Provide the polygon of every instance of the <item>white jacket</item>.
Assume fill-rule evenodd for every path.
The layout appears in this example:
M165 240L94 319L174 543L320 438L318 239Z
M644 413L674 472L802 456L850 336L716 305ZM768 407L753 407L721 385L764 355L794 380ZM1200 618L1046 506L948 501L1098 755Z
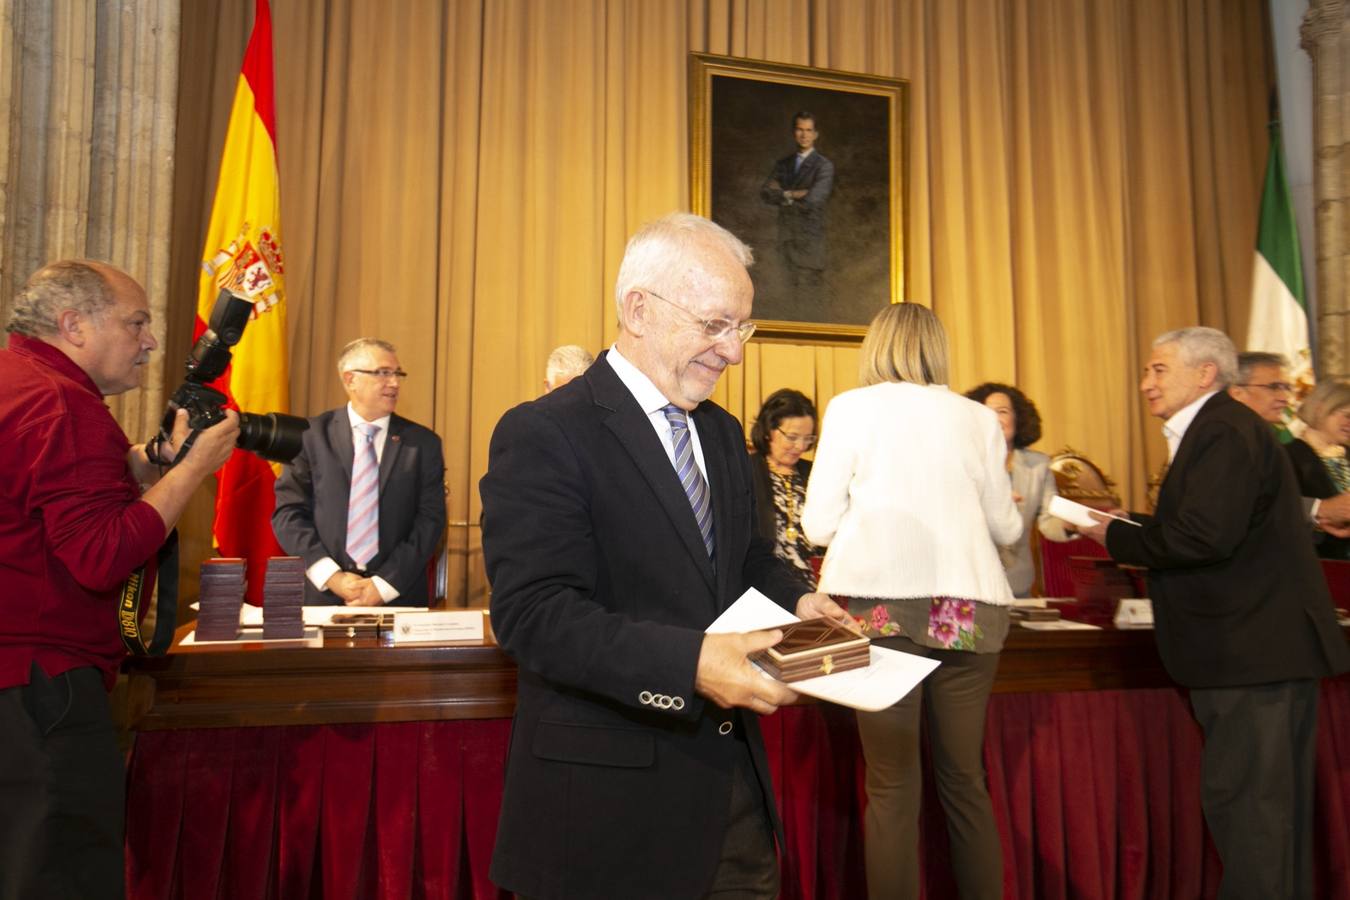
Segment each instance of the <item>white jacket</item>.
M802 516L803 531L811 542L827 546L819 590L837 595L896 599L944 595L1006 606L1013 598L996 546L1017 542L1023 531L1022 517L1014 503L1005 463L1008 450L994 411L950 391L946 386L885 382L836 395L826 409Z

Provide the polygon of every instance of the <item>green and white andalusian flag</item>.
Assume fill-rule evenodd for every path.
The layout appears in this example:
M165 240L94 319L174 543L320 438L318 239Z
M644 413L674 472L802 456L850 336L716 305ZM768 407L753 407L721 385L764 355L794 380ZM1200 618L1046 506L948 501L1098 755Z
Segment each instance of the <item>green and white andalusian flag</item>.
M1261 207L1255 258L1252 299L1247 342L1248 349L1282 353L1289 360L1291 380L1300 399L1310 389L1314 381L1303 278L1297 229L1284 165L1279 122L1270 124L1270 147Z

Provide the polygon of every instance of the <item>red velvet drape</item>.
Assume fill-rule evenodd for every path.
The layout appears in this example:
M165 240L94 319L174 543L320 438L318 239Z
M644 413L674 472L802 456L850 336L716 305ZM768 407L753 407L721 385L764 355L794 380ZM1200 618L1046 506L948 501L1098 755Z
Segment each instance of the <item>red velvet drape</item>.
M472 721L150 732L138 736L129 773L128 830L128 893L131 900L283 898L505 898L487 879L510 722ZM991 701L984 757L1005 851L1005 898L1143 898L1214 897L1220 869L1199 813L1199 735L1182 691L1158 690L996 695ZM782 896L787 900L863 897L861 756L851 714L832 706L803 706L764 719L764 729L787 838ZM1350 758L1350 676L1323 684L1319 724L1316 821L1318 897L1350 899L1350 773L1339 762ZM924 803L925 896L953 898L941 812L935 802Z

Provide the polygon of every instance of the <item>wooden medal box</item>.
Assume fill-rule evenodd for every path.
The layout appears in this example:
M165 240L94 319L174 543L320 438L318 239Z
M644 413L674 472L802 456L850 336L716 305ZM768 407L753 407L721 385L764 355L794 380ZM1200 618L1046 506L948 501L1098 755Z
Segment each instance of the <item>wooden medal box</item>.
M829 674L865 667L870 663L870 641L867 637L856 634L838 623L822 617L794 623L783 627L783 639L776 645L752 656L752 660L775 679L788 683Z

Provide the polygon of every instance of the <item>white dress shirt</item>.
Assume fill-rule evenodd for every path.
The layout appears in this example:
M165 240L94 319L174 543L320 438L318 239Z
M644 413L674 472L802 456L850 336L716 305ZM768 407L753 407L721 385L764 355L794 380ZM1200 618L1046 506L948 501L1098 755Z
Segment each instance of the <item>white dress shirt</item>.
M1211 391L1204 394L1178 411L1164 422L1162 430L1168 446L1168 465L1173 461L1182 438L1200 409L1218 391Z
M614 344L609 350L605 359L634 397L654 428L674 468L675 454L671 427L663 409L672 403L648 377L622 355ZM691 414L687 418L695 462L707 482L707 470L697 430Z

